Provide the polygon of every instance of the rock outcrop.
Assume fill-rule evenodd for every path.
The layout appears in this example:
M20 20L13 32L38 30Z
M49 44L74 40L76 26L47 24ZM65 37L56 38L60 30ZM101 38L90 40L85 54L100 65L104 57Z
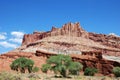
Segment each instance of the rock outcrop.
M61 29L59 28L52 27L51 31L45 32L35 32L32 34L26 34L24 35L22 45L26 45L41 39L46 38L44 37L58 36L60 35L69 37L70 36L83 37L87 38L88 37L88 33L84 30L82 28L79 23L74 23L76 24L70 23L63 25Z
M112 71L113 67L120 66L120 63L119 63L115 61L113 61L107 60L102 57L102 53L97 51L92 51L90 52L82 52L82 54L70 54L71 57L73 61L76 61L82 63L83 67L83 71L84 71L86 67L93 67L97 68L100 74L104 75L108 75L112 74ZM1 66L0 67L0 71L11 71L10 66L10 65L12 62L14 60L20 57L24 57L29 58L33 60L34 60L35 64L35 66L36 66L41 68L42 64L45 64L47 59L51 56L57 55L56 53L43 50L37 50L36 53L20 52L11 52L4 54L0 55L0 62ZM40 72L41 74L41 71Z
M113 35L109 35L101 34L92 33L88 32L83 29L82 28L79 23L73 23L75 24L71 23L70 23L63 25L62 28L58 28L52 27L51 31L45 32L35 32L32 34L26 34L24 35L22 45L28 45L33 43L39 40L41 40L47 37L59 36L62 35L60 36L65 36L69 38L70 37L82 37L87 39L90 40L95 41L93 42L98 43L106 47L110 47L112 49L110 50L109 50L105 48L93 47L94 50L98 50L102 51L101 50L107 55L109 54L115 56L113 55L118 56L119 56L120 52L120 37L117 37ZM88 43L87 41L86 43ZM114 50L115 49L117 50Z
M97 52L96 51L92 52L82 52L82 55L78 54L70 54L71 57L73 61L74 61L82 63L83 67L83 71L84 71L86 67L92 67L97 68L99 73L104 75L108 75L112 74L112 71L113 67L120 66L120 63L114 61L110 61L105 59L102 57L102 53L101 52ZM35 55L39 57L41 57L41 56L45 58L46 59L50 57L50 56L54 56L57 54L48 52L40 50L39 50L37 51L36 51Z
M101 34L89 33L89 39L94 40L92 41L98 42L104 45L109 46L115 48L120 48L120 37L117 37L113 35L109 35Z
M89 39L93 40L95 42L102 44L102 45L111 47L111 49L110 50L106 49L97 49L103 51L105 55L116 56L120 56L120 49L119 51L120 47L120 37L117 37L113 35L97 34L93 33L89 33ZM119 50L114 50L115 48Z

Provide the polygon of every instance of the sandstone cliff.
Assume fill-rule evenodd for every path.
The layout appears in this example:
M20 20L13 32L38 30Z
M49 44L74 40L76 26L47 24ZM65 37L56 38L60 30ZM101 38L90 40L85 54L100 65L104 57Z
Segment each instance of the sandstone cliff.
M54 46L56 47L60 46L57 44L57 45L55 44L56 42L60 44L63 44L65 41L67 44L71 44L75 46L68 47L64 47L64 49L69 48L73 50L87 51L91 51L95 50L104 51L102 52L106 55L116 56L120 56L120 37L113 36L113 35L97 34L89 32L88 32L83 29L82 28L79 23L70 23L63 25L62 28L58 28L52 27L51 31L45 32L35 32L32 34L25 34L23 39L22 46L26 45L28 46L32 45L31 46L36 44L36 42L41 41L39 40L43 41L47 40L45 41L49 43L47 44L48 45L44 44L43 42L44 46L50 45L53 46L54 49ZM79 44L78 42L79 40ZM50 42L51 44L49 44ZM52 43L53 45L51 45Z
M98 69L99 74L106 75L110 76L112 73L112 71L113 67L120 66L120 63L118 62L108 60L104 59L101 52L95 51L94 52L92 51L88 52L82 52L82 54L70 54L71 57L73 61L75 61L79 62L83 64L83 71L84 71L86 67L94 67ZM0 57L0 71L11 71L10 66L11 62L16 59L20 57L24 57L29 58L33 60L34 60L35 64L35 66L39 67L40 69L42 65L46 63L46 59L47 59L51 56L57 55L57 53L41 49L42 50L38 50L34 53L26 52L11 52L4 54L3 53ZM41 71L38 72L41 73Z
M76 24L70 23L63 25L61 29L59 28L52 27L51 31L45 32L35 32L32 34L26 34L24 35L22 45L26 45L36 41L42 39L46 37L56 36L60 36L60 35L69 37L70 36L82 37L86 37L87 38L88 37L88 33L84 30L82 28L79 23L74 23Z
M53 55L55 55L59 53L65 54L69 54L72 57L73 61L77 61L82 63L84 66L83 72L85 68L90 66L91 67L95 67L100 70L98 72L104 75L108 75L112 73L112 68L116 66L120 66L120 37L112 36L114 35L97 34L88 32L83 29L82 28L79 23L69 23L64 25L63 24L62 28L58 28L52 27L51 31L45 32L33 32L33 34L25 34L23 38L22 45L18 48L10 52L0 55L0 62L1 66L0 67L0 71L9 70L10 70L9 64L10 65L12 61L20 57L26 57L34 60L36 66L41 67L41 65L45 63L47 58Z

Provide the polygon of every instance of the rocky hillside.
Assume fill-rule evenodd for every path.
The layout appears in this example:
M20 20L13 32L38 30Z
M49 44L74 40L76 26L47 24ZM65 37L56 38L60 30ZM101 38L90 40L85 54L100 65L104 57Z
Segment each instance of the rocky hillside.
M30 47L29 48L34 46L34 47L38 45L40 45L40 47L49 48L49 49L53 48L54 50L54 48L59 50L60 49L65 50L82 51L92 51L97 50L102 51L105 55L118 56L120 55L119 52L120 54L120 37L117 37L113 35L97 34L88 32L83 29L82 28L79 23L69 23L64 25L63 24L62 28L58 28L52 27L51 31L45 32L33 32L33 34L25 34L23 39L22 46L27 46L24 48L26 48Z
M33 59L35 61L35 65L41 67L42 64L46 62L45 61L48 57L49 56L55 54L70 54L74 61L78 61L84 64L84 68L89 66L98 68L100 73L106 75L110 74L113 72L111 71L114 66L116 66L120 65L120 37L117 37L113 35L97 34L85 31L80 25L79 23L69 23L64 25L63 24L62 28L58 28L52 27L51 31L45 32L33 32L33 34L26 34L24 35L22 43L20 47L14 50L4 54L0 55L0 64L2 64L0 67L0 71L5 70L10 70L10 68L9 66L11 62L21 56ZM84 54L88 54L89 55L87 55ZM40 52L41 51L43 52ZM38 54L39 53L41 54ZM94 56L95 55L97 56Z

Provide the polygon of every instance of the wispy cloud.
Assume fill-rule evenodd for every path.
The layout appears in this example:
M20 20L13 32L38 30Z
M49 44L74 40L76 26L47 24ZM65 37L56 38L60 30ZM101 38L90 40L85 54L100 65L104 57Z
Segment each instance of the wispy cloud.
M16 38L12 38L8 40L14 42L18 43L22 43L22 39Z
M6 48L17 48L19 46L17 44L13 44L6 41L2 41L1 43L0 41L0 45Z
M19 45L22 41L22 37L23 39L24 32L14 31L12 33L11 31L12 38L11 38L8 40L16 43L19 43Z
M17 38L22 38L24 34L24 32L14 31L10 33L12 34L11 35Z
M0 49L3 49L4 47L4 50L1 50L0 53L7 52L8 50L17 48L22 42L23 35L26 33L19 31L11 31L10 34L5 32L0 32Z
M6 37L7 33L3 32L4 33L0 33L0 40L4 40L8 37Z
M109 33L109 35L114 35L112 36L120 37L120 36L114 33Z

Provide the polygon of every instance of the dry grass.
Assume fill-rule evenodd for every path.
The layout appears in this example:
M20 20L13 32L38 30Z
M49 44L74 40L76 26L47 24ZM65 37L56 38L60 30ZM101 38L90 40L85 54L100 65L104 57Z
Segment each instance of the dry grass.
M102 76L98 77L100 76L81 76L83 75L77 76L71 76L71 78L56 78L52 75L41 74L43 75L39 75L41 76L41 80L120 80L120 78L116 78L112 77L113 78L110 77Z
M94 76L81 76L83 75L77 76L70 76L70 78L55 78L54 75L50 74L52 75L48 74L50 75L46 74L38 74L36 73L32 74L34 73L30 74L26 73L26 74L17 73L7 72L0 72L0 80L120 80L120 78L116 78L112 77L111 79L111 77L101 76L102 77Z

